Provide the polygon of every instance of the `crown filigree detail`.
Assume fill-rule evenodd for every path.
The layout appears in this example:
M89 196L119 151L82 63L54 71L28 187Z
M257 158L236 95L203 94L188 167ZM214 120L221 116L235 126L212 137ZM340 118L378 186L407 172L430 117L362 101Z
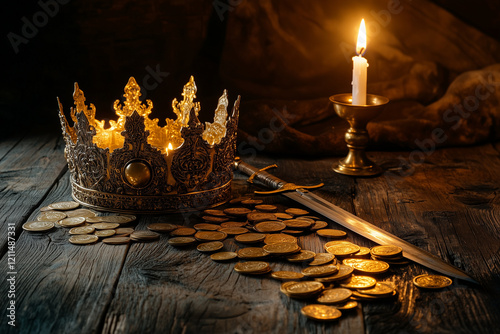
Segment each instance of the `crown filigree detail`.
M105 127L105 121L96 118L96 107L92 104L87 105L85 95L76 82L73 97L75 106L71 108L72 127L66 118L59 100L59 116L66 145L65 154L71 176L72 194L75 200L85 205L99 209L128 212L163 212L196 209L217 205L229 199L238 123L240 96L235 102L229 118L227 108L229 104L226 89L219 99L213 122L201 123L198 118L201 107L199 102L195 102L197 89L193 76L184 87L181 101L173 100L172 105L176 120L166 118L164 127L158 125L159 120L149 118L153 108L152 100L140 101L140 87L132 76L124 89L124 101L115 100L113 107L118 118L109 122L109 126Z

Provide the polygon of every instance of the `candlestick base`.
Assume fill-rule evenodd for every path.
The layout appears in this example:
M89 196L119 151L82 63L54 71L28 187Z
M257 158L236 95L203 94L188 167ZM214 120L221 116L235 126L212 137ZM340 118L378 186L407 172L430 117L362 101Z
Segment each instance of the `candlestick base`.
M351 176L365 177L379 175L383 170L367 157L365 151L369 138L366 128L367 123L374 118L379 115L390 99L382 96L367 94L367 105L352 105L352 94L338 94L330 97L330 99L333 103L335 112L342 118L346 119L349 123L350 127L345 135L345 139L349 152L346 158L342 159L336 164L332 166L333 170L338 173Z

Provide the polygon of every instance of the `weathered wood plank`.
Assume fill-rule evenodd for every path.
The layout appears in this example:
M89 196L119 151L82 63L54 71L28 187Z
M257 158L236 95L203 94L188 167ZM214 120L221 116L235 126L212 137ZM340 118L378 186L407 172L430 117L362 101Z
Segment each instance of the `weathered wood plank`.
M16 328L8 326L4 318L0 325L0 333L85 333L96 332L101 325L101 318L112 297L114 287L119 275L129 245L112 246L101 243L93 245L81 246L70 244L68 230L63 228L57 228L51 232L37 234L24 231L19 235L16 245L16 289L15 294L16 316ZM66 173L55 185L40 205L40 207L56 201L70 200L69 173ZM7 300L8 284L0 284L0 293L2 300ZM2 273L8 272L6 255L2 258L0 269ZM27 219L34 219L38 213L38 208ZM2 309L7 307L2 301Z
M497 152L487 145L481 147L457 148L436 151L414 170L412 175L401 177L388 173L378 178L357 180L358 195L355 200L356 214L463 269L475 277L483 284L483 288L467 285L456 281L452 287L439 291L429 291L419 290L410 283L412 278L429 270L415 264L395 269L387 279L396 283L400 292L397 305L386 303L373 303L364 307L367 333L407 332L412 333L467 333L471 332L488 333L499 331L495 324L500 323L499 289L498 278L500 274L499 232L500 224L499 200L496 194L500 185L500 174L493 172L500 169L500 160ZM380 153L379 158L393 158L394 153Z
M66 162L63 154L64 142L60 136L40 134L32 134L23 138L11 149L5 151L5 155L0 160L0 215L1 219L0 230L0 254L4 254L6 250L7 230L8 226L14 224L16 228L16 236L20 233L22 224L44 197L52 185L62 174L66 168Z

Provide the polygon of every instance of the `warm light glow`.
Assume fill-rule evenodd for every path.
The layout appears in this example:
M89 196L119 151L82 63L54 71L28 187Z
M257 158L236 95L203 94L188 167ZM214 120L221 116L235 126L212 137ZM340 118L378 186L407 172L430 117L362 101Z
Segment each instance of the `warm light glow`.
M358 35L356 49L356 53L361 56L365 53L367 45L366 32L365 22L364 19L362 19L359 30Z

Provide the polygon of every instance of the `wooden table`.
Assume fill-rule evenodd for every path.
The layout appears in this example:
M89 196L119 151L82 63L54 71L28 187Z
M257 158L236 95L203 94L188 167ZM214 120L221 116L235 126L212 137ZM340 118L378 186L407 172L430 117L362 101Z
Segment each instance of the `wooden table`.
M370 152L373 158L390 170L378 178L358 179L337 175L329 169L336 158L314 160L278 159L261 156L246 161L260 167L274 163L280 167L273 172L281 178L301 184L325 183L325 187L315 192L335 204L385 229L463 269L481 282L482 286L474 286L455 280L453 286L439 291L422 291L412 284L412 277L431 271L416 264L393 268L381 279L396 283L399 293L395 301L363 302L362 306L333 323L316 323L299 314L305 302L289 299L279 291L279 282L272 279L243 276L233 271L234 263L217 263L193 248L179 249L167 245L168 236L162 236L158 242L113 246L101 243L79 247L68 243L68 230L61 228L42 234L24 232L21 227L24 222L35 219L41 207L53 202L71 199L68 173L63 154L63 140L58 135L41 133L12 137L0 143L1 218L0 235L2 258L0 267L4 278L0 293L2 302L1 333L238 333L500 333L500 145L496 143L473 147L442 149L425 156L425 160L403 176L398 171L401 157L407 160L411 152ZM140 215L135 229L144 230L149 223L166 221L191 226L200 221L196 215ZM326 241L313 234L299 238L303 248L319 252ZM246 183L244 175L234 174L234 195L250 193L257 188ZM281 196L264 197L265 202L291 207L299 206ZM374 246L371 242L348 231L348 239L362 246ZM15 301L15 328L8 325L8 302ZM282 261L270 261L274 270L302 268ZM15 248L7 248L8 226L15 226ZM15 270L15 298L8 297L10 285L5 282ZM239 246L231 239L226 239L225 247L232 250ZM12 270L7 265L12 254L16 258ZM330 220L330 227L343 229Z

